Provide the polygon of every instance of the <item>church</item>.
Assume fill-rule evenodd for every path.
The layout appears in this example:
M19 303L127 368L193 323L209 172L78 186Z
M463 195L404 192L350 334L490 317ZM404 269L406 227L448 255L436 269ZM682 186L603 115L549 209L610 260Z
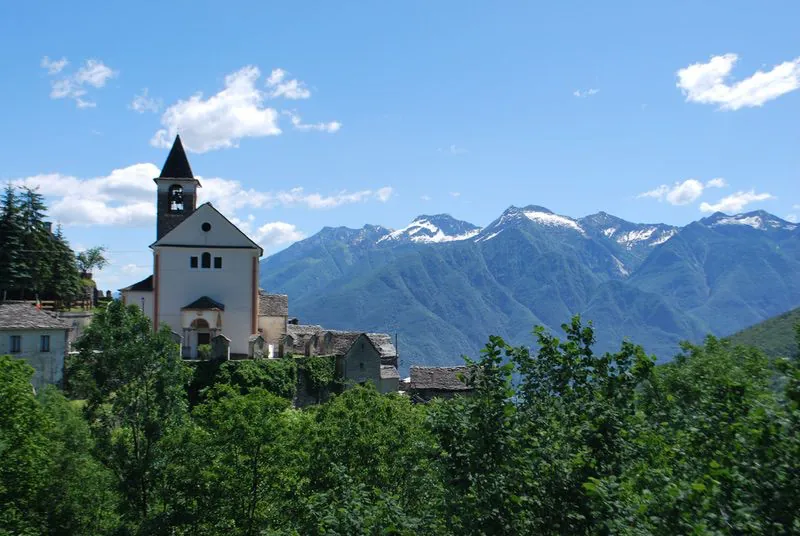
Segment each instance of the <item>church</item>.
M179 136L177 136L159 176L153 179L157 186L157 213L156 240L150 246L153 256L153 274L147 278L121 290L123 303L139 305L152 322L155 330L165 322L181 342L182 354L185 359L201 359L198 348L223 338L230 358L252 356L253 340L260 337L266 346L264 353L270 357L277 353L278 345L287 332L288 312L288 298L284 295L270 295L259 289L259 262L264 250L221 213L210 202L197 206L197 194L202 185L194 176Z

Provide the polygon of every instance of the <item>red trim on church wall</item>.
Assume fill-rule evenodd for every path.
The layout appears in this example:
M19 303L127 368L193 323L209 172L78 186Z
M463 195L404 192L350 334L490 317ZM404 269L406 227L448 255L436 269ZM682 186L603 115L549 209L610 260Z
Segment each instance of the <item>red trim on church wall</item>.
M257 333L258 297L257 279L258 259L253 256L252 263L252 325L251 334Z
M159 302L159 253L154 253L154 265L153 288L154 305L153 306L153 325L154 333L158 331Z

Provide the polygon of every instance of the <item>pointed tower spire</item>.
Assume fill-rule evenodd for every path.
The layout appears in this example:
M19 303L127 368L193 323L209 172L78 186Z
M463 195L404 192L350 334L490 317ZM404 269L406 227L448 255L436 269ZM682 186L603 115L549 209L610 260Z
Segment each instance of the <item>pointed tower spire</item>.
M192 179L194 177L179 135L177 135L160 174L159 178L171 178Z

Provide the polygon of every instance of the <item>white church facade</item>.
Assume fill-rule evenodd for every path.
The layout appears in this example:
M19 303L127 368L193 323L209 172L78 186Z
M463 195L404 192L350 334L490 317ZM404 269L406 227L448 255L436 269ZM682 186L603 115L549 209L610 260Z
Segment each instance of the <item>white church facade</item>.
M157 239L150 247L153 253L153 275L120 291L124 303L139 305L152 322L155 330L164 322L180 337L184 359L199 359L198 347L211 343L216 336L227 337L230 355L246 356L252 353L252 341L260 336L266 343L270 355L277 353L278 344L287 333L288 298L284 295L269 295L259 289L259 260L263 254L263 249L209 203L196 207L197 189L201 187L200 181L194 177L180 139L177 137L159 176L154 180L157 185Z

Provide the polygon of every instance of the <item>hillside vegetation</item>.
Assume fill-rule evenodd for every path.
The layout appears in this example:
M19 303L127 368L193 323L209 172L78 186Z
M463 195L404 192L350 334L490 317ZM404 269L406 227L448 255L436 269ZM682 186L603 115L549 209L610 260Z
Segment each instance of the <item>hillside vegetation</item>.
M745 329L727 338L733 343L757 348L770 357L791 357L797 355L797 338L800 334L795 329L800 322L800 307Z
M709 337L702 345L687 345L675 361L660 367L638 346L626 341L606 355L593 351L596 332L576 317L562 328L562 339L555 338L542 328L536 330L537 353L493 336L463 377L474 388L473 395L419 406L400 394L382 395L370 386L356 386L320 405L300 410L292 409L281 360L250 361L247 367L219 371L189 405L187 385L195 383L166 327L154 334L140 308L113 302L97 315L78 343L78 355L69 361L69 395L86 402L73 405L55 388L34 397L30 384L32 369L22 361L0 355L0 535L101 535L350 536L367 535L438 536L756 534L798 534L800 527L800 364L795 360L769 360L763 353ZM773 390L775 374L783 376L780 390Z

